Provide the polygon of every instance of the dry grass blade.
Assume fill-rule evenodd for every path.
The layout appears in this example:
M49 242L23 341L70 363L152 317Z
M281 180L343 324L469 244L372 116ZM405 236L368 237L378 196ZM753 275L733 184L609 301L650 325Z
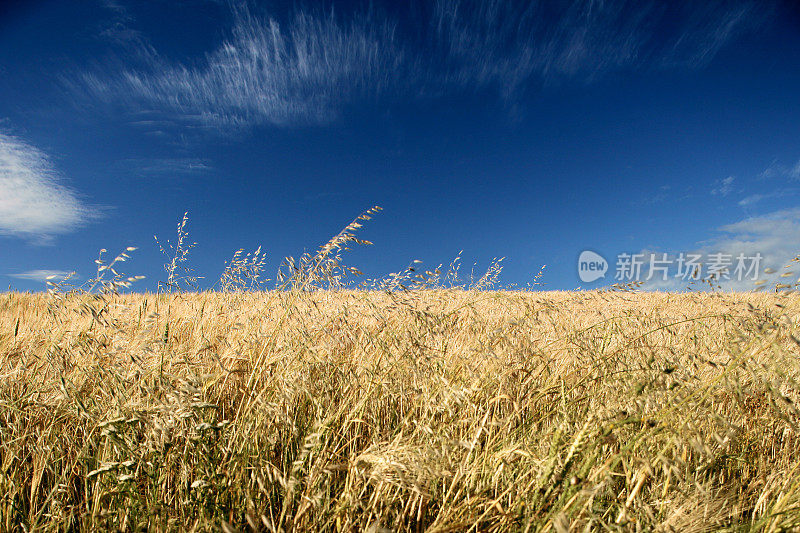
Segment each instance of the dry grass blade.
M288 262L280 290L260 291L264 253L237 251L226 267L217 293L122 294L137 277L118 272L130 249L110 261L98 257L96 277L80 287L52 281L46 294L0 293L0 531L411 531L734 530L787 531L800 529L800 357L800 295L794 290L764 293L646 293L633 284L589 292L496 291L502 260L492 261L485 275L462 282L458 277L460 254L448 269L422 270L419 261L364 290L348 290L341 254L349 243L366 244L354 235L379 208L364 212L315 253Z

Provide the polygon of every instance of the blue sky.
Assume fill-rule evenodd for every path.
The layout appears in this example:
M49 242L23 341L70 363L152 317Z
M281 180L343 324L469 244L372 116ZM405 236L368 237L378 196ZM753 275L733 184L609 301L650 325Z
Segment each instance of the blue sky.
M188 210L190 237L197 242L189 263L210 287L236 249L264 247L271 277L283 257L314 250L366 208L379 204L385 210L366 225L360 236L376 244L350 252L348 261L373 278L399 270L418 258L426 269L449 263L463 249L463 271L484 271L494 257L505 257L502 282L526 286L544 264L544 289L595 287L612 283L618 254L760 253L766 266L779 269L800 250L800 11L792 2L726 1L691 2L603 1L503 2L494 0L402 2L11 2L0 7L0 285L22 290L42 289L45 275L76 271L81 280L90 277L100 247L112 254L136 245L125 272L147 276L138 289L154 289L164 262L152 237L172 238L181 215ZM610 264L606 277L586 284L579 279L576 260L584 249L600 253ZM672 276L651 288L679 288L686 284Z

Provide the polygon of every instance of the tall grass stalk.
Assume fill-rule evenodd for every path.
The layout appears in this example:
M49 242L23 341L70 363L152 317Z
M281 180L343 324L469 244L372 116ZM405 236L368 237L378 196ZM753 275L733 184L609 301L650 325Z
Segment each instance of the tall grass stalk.
M1 293L0 303L0 531L410 531L731 530L784 531L800 528L800 412L800 298L793 290L770 293L641 293L633 285L588 292L493 291L501 262L466 286L458 282L458 258L443 276L441 270L417 272L418 263L363 290L345 284L353 271L343 265L340 254L350 243L367 244L354 235L370 209L315 253L287 261L279 290L263 291L120 293L138 277L117 273L129 250L108 264L100 257L97 278L84 291L54 283L46 294Z

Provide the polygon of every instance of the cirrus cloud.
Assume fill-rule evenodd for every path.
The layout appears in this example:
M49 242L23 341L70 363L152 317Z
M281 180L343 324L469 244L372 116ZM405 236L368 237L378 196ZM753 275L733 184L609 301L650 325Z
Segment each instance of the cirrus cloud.
M411 29L403 27L403 17L393 17L375 7L364 10L343 8L334 14L298 5L292 17L282 23L269 14L256 13L246 2L231 2L233 25L222 43L204 57L182 63L166 60L141 33L129 28L130 16L111 33L127 46L127 60L64 79L65 85L109 104L121 103L134 110L158 110L184 125L197 124L219 130L258 125L289 126L330 122L349 104L365 99L402 93L408 96L449 96L455 91L492 90L503 102L514 103L527 89L571 79L589 83L607 73L621 69L703 68L731 41L765 22L772 10L754 0L710 0L704 3L619 0L604 1L576 0L561 2L510 2L502 0L437 0L433 2L411 2L406 6Z
M56 282L61 281L69 277L76 280L76 277L73 272L61 270L41 269L36 269L23 272L8 274L8 276L13 278L44 283L48 281Z
M146 44L139 45L132 51L146 58L144 69L123 71L111 76L97 73L85 74L83 83L92 95L108 102L125 102L132 106L152 106L169 111L181 120L222 129L247 125L268 124L325 123L335 116L340 105L353 97L378 94L385 89L394 71L402 61L402 53L394 39L394 24L377 20L369 13L359 14L347 21L333 15L322 16L299 10L288 24L281 25L274 18L257 16L244 4L233 6L234 22L230 36L197 67L168 62Z
M76 193L62 183L60 178L47 155L39 149L16 137L0 133L0 234L21 237L40 243L47 242L54 235L70 232L98 214L96 209L85 205Z

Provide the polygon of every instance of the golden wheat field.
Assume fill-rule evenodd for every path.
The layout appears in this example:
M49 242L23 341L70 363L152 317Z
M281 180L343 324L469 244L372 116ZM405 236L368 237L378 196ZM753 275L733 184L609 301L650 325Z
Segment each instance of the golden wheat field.
M452 290L270 292L97 295L0 293L0 528L4 531L562 531L596 529L683 531L718 529L780 531L800 527L799 346L800 297L792 293L733 293L535 292Z

